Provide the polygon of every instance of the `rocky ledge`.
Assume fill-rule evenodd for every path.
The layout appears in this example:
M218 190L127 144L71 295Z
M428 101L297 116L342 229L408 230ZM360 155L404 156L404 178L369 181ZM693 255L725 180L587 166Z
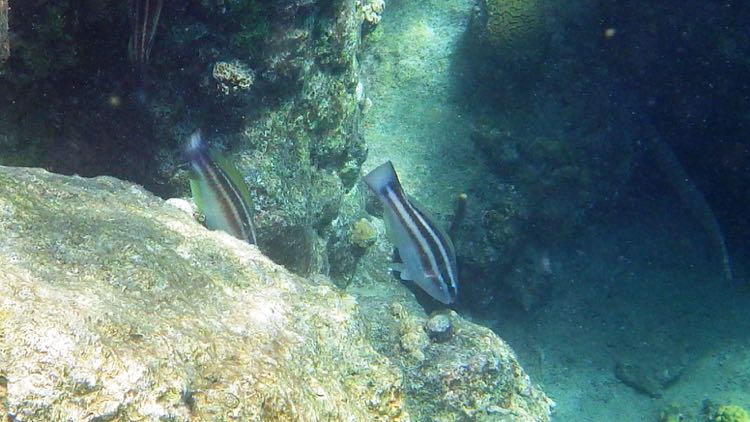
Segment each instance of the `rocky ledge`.
M343 293L321 275L303 279L273 263L254 247L222 233L208 231L183 212L133 184L107 177L90 179L55 175L42 170L0 167L0 414L11 421L192 420L292 420L307 421L446 420L548 421L552 403L524 374L511 350L494 334L451 313L446 315L453 324L450 336L431 337L421 326L426 317L409 294L375 300ZM364 312L363 306L379 306Z

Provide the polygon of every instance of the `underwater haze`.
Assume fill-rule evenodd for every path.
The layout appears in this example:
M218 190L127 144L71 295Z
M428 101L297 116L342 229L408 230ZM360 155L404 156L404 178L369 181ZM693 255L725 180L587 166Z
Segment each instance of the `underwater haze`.
M431 384L405 386L411 411L382 420L750 422L750 6L740 1L639 2L634 0L216 0L44 1L0 0L0 167L37 167L62 175L110 176L137 184L162 199L181 198L211 230L234 225L264 255L314 286L324 284L362 304L376 296L393 309L413 303L422 316L451 315L488 328L509 345L532 384L555 402L551 416L522 416L509 410L439 413L429 404L451 399L432 393ZM0 362L0 410L12 416L2 403L13 393ZM196 129L202 132L201 154L185 155L185 146ZM426 328L418 330L427 343L449 345L452 340ZM400 369L429 368L430 352ZM200 170L202 198L195 197L196 167ZM15 252L0 247L0 265ZM381 176L388 161L398 175ZM400 348L411 351L403 335Z

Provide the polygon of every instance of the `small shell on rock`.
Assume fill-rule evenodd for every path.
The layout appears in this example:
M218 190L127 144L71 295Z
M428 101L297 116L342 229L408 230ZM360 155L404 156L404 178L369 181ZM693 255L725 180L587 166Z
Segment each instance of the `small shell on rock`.
M439 342L444 342L449 340L453 334L453 324L450 315L443 313L433 314L425 323L425 330L430 338L434 341Z

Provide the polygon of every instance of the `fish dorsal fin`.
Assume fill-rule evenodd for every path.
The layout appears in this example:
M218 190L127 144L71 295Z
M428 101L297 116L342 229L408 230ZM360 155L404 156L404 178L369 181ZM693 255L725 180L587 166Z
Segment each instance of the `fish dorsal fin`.
M252 198L249 193L249 190L246 183L236 168L226 158L226 157L219 153L211 152L211 157L216 163L227 175L233 184L238 190L240 195L251 210L253 209L253 203Z

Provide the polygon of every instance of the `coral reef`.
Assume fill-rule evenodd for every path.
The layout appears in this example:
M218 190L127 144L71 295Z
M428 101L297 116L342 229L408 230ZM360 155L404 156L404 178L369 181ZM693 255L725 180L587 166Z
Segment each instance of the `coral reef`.
M328 259L328 268L329 274L337 286L344 288L352 281L359 261L370 247L377 242L380 234L377 225L363 213L365 197L361 193L369 191L362 183L358 183L347 193L343 196L339 214L331 225L326 246Z
M415 420L446 420L548 421L553 404L531 381L517 363L511 349L489 331L466 320L453 311L445 308L412 283L403 283L387 269L392 258L392 244L386 239L383 220L371 219L378 233L375 243L364 251L364 255L356 264L353 275L346 285L346 292L356 296L368 328L368 334L378 351L394 359L405 372L404 387L409 393L406 403L409 412ZM463 280L480 281L462 273ZM427 402L429 396L442 398L436 401ZM469 206L466 213L471 216L474 211ZM467 389L477 392L469 398ZM467 356L469 350L481 351ZM352 202L362 203L366 201L362 198ZM460 299L470 301L473 297Z
M8 413L24 420L78 420L90 418L197 420L225 419L262 420L326 418L332 420L408 420L398 368L374 351L365 337L353 298L341 295L327 282L308 283L267 260L255 248L222 233L205 230L186 215L136 186L110 178L87 179L63 177L36 170L1 168L0 173L0 225L5 231L0 247L3 272L0 285L2 308L19 310L13 313L0 312L0 327L5 341L0 346L0 372L7 385L6 406Z
M472 196L471 205L466 208L465 220L453 237L460 264L459 272L461 280L472 280L470 284L461 286L461 302L469 304L477 311L497 309L498 300L523 306L524 301L519 299L532 292L531 285L547 285L550 278L541 274L534 265L527 266L522 256L529 235L528 224L528 206L524 197L512 186L499 184L491 196L480 195ZM528 303L532 308L538 303L542 303L542 289L539 296L527 295ZM533 270L520 273L514 272L515 267ZM530 285L525 281L534 281Z
M359 77L356 57L359 47L362 19L348 0L339 5L334 19L321 15L302 23L297 19L291 22L274 23L274 31L278 36L270 40L262 56L263 66L250 99L272 88L279 103L261 110L251 104L237 110L245 115L253 115L252 119L243 118L238 139L233 141L238 147L238 169L246 176L258 210L256 214L260 247L274 260L301 274L326 270L328 258L325 244L329 226L338 214L343 193L350 189L357 179L365 153L364 141L358 134L359 109L355 93Z
M0 266L0 329L4 340L0 346L0 407L6 416L20 420L159 419L178 421L228 420L332 420L402 421L438 418L445 421L487 417L497 420L549 421L551 401L527 378L509 347L488 330L450 313L455 335L443 342L431 342L424 328L427 317L408 292L394 283L376 283L384 288L399 287L391 294L369 294L356 298L336 290L324 276L301 279L268 260L255 247L223 233L205 230L187 213L160 200L137 186L108 177L89 179L56 175L41 170L0 167Z
M682 408L674 404L670 404L660 411L659 418L659 422L688 422L688 417L687 419L686 413Z
M488 164L503 181L513 186L528 207L523 237L543 244L569 235L579 228L588 210L609 200L626 183L636 156L638 134L624 128L632 127L631 117L623 105L610 100L614 86L606 69L592 67L600 50L587 34L579 33L577 29L593 25L595 14L581 4L573 4L568 7L540 0L506 2L485 0L478 16L473 19L470 33L462 47L457 67L465 71L462 99L474 122L472 140L485 154ZM497 86L494 90L480 90L477 86ZM494 46L494 40L513 51ZM501 235L495 243L504 243ZM570 40L581 41L571 45Z

